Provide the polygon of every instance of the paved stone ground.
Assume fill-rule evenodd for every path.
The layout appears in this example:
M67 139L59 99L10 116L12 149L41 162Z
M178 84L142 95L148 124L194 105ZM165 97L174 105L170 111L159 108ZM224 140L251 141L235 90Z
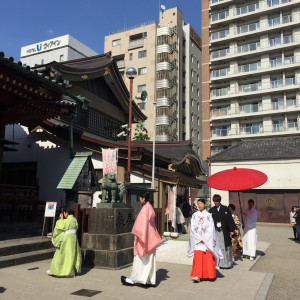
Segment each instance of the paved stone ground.
M128 276L131 272L131 267L121 270L116 271L100 269L91 269L83 268L83 274L75 278L59 278L49 277L46 272L50 265L51 260L47 260L6 268L0 270L0 299L10 300L23 299L21 300L50 299L85 299L87 298L71 294L82 289L86 289L102 291L91 299L136 299L140 300L155 299L159 298L176 300L189 299L198 299L202 298L209 299L236 299L238 294L241 300L256 299L268 276L265 272L254 272L250 270L259 259L267 250L269 244L264 242L258 242L259 255L256 261L242 260L237 261L233 270L219 270L216 282L209 282L193 283L190 279L191 264L192 260L186 258L187 240L180 240L176 241L170 240L165 242L157 249L157 287L132 287L122 286L120 282L120 275ZM262 293L264 299L269 287L267 284L265 294Z
M270 287L267 298L268 300L275 299L279 299L283 300L288 299L300 299L300 285L299 281L300 277L300 244L293 241L293 234L291 226L287 225L269 224L258 224L257 228L258 234L258 240L270 243L270 245L264 256L256 263L251 271L260 272L274 273L274 278Z

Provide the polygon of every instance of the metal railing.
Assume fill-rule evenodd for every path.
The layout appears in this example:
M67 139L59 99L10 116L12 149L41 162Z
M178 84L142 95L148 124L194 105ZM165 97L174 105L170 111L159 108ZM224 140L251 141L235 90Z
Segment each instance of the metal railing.
M121 29L110 32L109 31L109 35L114 35L112 34L120 33L126 31L127 31L138 28L145 26L147 26L153 24L157 24L155 20L150 20L152 21L145 22L135 25L127 27L125 27Z

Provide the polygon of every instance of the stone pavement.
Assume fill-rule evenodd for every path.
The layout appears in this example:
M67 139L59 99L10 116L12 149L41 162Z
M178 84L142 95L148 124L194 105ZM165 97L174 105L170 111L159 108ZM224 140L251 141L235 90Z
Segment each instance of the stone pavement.
M258 245L259 255L256 261L252 262L248 260L238 261L233 270L219 270L216 282L208 282L194 283L190 280L191 260L186 258L187 241L174 241L170 240L163 243L157 250L157 287L129 287L120 285L120 275L130 276L131 267L121 270L116 271L100 269L91 269L83 268L83 274L75 278L56 278L47 276L46 271L49 268L51 260L47 260L6 268L0 270L0 299L10 300L23 299L21 300L50 299L86 299L86 297L71 294L82 289L101 291L101 293L94 295L91 299L142 299L144 300L156 298L170 299L174 300L179 299L199 299L203 297L206 299L237 299L237 293L240 299L264 299L268 290L268 274L261 272L255 272L249 271L268 247L269 243L259 242ZM262 298L257 297L260 293Z
M252 271L274 273L274 278L270 287L267 298L268 300L275 299L279 299L283 300L288 299L300 299L300 286L299 282L300 274L300 244L293 240L293 232L291 226L288 224L261 224L263 223L257 225L258 234L258 239L270 243L270 246L267 251L265 256L264 256L256 263L252 269Z

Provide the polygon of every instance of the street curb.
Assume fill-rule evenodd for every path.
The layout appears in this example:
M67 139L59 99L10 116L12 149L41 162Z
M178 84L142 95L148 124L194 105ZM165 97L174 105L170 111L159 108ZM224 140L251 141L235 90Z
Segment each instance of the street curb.
M269 290L274 277L274 274L272 273L266 273L265 277L256 295L255 300L265 300L267 296Z

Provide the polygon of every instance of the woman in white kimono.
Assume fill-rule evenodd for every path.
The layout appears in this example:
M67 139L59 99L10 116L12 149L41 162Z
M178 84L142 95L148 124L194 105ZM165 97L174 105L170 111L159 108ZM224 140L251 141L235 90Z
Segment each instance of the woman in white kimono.
M214 281L216 278L216 270L218 267L218 260L223 257L223 255L216 235L213 218L210 213L205 210L205 199L199 199L197 204L198 204L199 211L193 214L191 221L190 232L190 237L188 251L188 255L190 258L194 254L193 265L192 270L190 275L195 283L201 280L209 280Z

